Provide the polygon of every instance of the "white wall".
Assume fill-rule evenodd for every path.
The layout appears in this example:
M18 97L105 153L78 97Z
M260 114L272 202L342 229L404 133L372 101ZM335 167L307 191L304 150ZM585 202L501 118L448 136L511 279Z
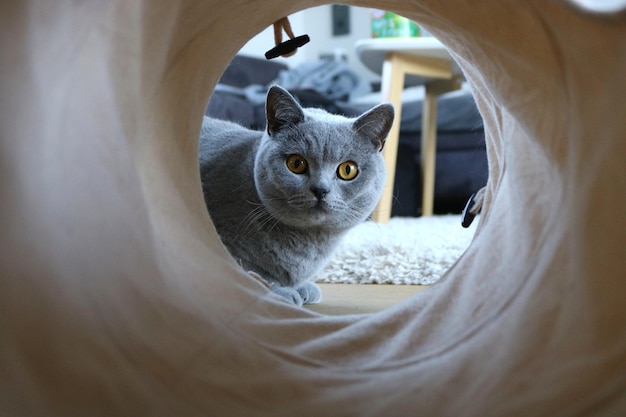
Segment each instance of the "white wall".
M354 45L357 40L371 37L370 22L370 9L350 6L350 31L348 35L332 36L331 17L331 5L326 5L305 10L289 16L290 23L296 36L307 34L311 37L311 42L300 48L294 56L287 58L277 58L276 60L291 66L295 66L305 61L318 59L320 54L343 52L347 56L349 65L359 74L370 81L379 80L379 76L371 72L360 63L354 51ZM264 57L264 53L274 46L273 28L269 27L250 40L241 50L240 53L253 56ZM288 39L285 33L282 40Z

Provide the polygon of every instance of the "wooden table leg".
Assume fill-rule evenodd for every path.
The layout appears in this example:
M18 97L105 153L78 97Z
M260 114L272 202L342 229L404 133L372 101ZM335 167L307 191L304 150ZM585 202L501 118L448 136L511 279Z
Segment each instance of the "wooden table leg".
M437 129L437 94L429 93L427 85L423 103L422 124L421 156L422 184L422 216L432 216L434 204L434 189L435 181Z
M401 59L398 55L391 54L386 57L383 67L381 82L381 95L382 101L394 104L395 115L393 124L387 138L383 153L386 169L386 179L385 184L381 198L372 215L373 220L380 223L387 223L391 215L395 174L399 137L401 112L402 108L402 92L404 84L404 78L405 74Z
M438 96L447 92L459 89L461 84L458 78L443 80L437 80L426 84L426 90L423 103L422 124L421 156L422 180L422 216L432 216L434 211L435 174L436 170L437 130L437 102Z
M434 190L435 174L437 97L445 92L460 88L460 80L453 78L449 61L439 59L408 57L401 54L390 53L386 56L383 66L381 80L381 101L393 103L395 110L395 115L392 127L388 135L383 155L387 172L386 181L381 198L372 215L373 220L380 223L387 223L391 215L399 138L402 107L402 93L406 74L441 78L426 84L422 128L422 141L421 148L423 183L423 206L422 215L433 215Z

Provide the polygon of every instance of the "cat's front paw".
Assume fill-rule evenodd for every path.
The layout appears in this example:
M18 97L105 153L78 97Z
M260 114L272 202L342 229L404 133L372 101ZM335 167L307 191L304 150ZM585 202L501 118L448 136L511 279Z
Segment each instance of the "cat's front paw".
M304 304L316 304L320 302L322 298L321 288L312 282L307 281L295 288L291 287L283 287L276 285L272 286L272 291L296 305L300 306Z
M318 304L322 299L322 292L319 286L309 281L307 281L295 288L303 300L303 304Z
M303 298L297 290L291 287L282 287L277 285L272 286L272 291L277 294L284 298L288 301L299 306L303 306Z

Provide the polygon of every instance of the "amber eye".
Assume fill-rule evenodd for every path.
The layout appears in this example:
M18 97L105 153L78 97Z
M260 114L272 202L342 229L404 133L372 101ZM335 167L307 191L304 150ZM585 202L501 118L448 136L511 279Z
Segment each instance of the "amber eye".
M287 166L290 171L296 174L303 174L307 169L307 162L305 158L300 155L295 154L289 156L286 161Z
M356 163L352 161L348 161L341 163L338 167L337 171L337 175L342 179L347 181L352 180L357 176L358 172L358 168Z

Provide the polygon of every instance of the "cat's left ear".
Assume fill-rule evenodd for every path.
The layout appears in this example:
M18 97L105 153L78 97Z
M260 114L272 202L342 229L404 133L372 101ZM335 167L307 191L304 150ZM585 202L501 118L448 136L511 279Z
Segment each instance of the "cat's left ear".
M304 119L304 114L302 109L293 96L286 90L278 86L272 86L269 90L267 96L266 105L267 131L270 136L287 126L293 126L301 123Z
M382 151L388 134L393 122L394 116L394 107L390 104L380 104L363 114L354 122L353 127L359 136L366 138L372 142L378 151Z

